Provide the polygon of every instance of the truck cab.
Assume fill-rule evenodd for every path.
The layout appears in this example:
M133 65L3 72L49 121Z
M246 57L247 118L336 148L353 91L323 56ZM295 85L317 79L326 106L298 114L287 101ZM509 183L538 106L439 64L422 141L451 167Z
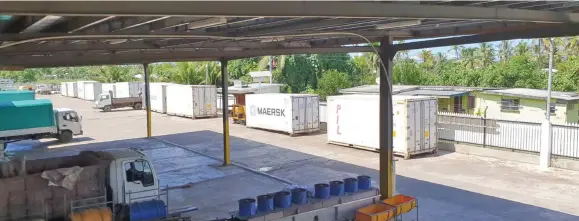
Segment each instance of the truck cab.
M118 150L106 151L113 159L110 163L108 168L107 183L110 188L108 195L118 204L129 205L134 202L157 198L159 193L159 182L153 166L149 161L144 153L133 149L126 149L124 150Z
M95 99L95 108L102 109L106 106L108 106L112 105L112 94L110 93L103 93L99 95L97 99Z
M60 141L64 143L72 141L73 135L82 135L83 133L81 121L82 117L78 115L76 111L68 108L56 108L54 110L55 120L55 124L57 129L57 133L55 133L56 137Z

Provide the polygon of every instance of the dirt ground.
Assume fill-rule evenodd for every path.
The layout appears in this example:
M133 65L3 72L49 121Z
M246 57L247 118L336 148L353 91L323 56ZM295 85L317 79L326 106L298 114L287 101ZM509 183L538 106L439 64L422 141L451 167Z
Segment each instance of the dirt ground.
M9 149L34 153L49 151L72 152L83 149L118 148L137 146L145 147L160 175L162 185L175 185L192 182L192 187L173 191L175 205L193 204L201 210L190 214L199 219L226 216L226 211L235 210L237 199L282 189L287 183L246 171L238 167L225 168L217 167L222 154L222 118L192 120L153 113L153 133L156 139L142 139L146 134L146 121L145 112L140 110L122 109L107 113L92 109L93 102L53 95L41 97L51 99L56 107L66 107L76 109L82 116L84 135L76 138L73 143L61 145L52 140L26 141L14 144ZM440 151L436 154L396 162L396 192L419 198L420 220L579 220L579 172L554 169L543 171L533 165ZM232 160L241 165L302 185L311 185L363 174L373 176L373 185L377 187L379 158L377 153L327 144L324 133L294 137L283 134L248 128L235 124L230 125ZM228 190L216 195L212 190Z

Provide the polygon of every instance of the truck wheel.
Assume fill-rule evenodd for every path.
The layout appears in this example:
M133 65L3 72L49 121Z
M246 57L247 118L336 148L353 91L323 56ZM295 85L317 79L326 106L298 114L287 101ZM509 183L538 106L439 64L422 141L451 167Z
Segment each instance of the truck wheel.
M140 103L136 103L133 105L133 109L138 110L142 109L142 104Z
M110 112L112 110L112 106L108 105L106 106L104 106L103 109L104 112Z
M59 134L58 138L59 142L63 143L67 143L71 141L72 141L73 137L73 136L72 132L68 131L63 131Z

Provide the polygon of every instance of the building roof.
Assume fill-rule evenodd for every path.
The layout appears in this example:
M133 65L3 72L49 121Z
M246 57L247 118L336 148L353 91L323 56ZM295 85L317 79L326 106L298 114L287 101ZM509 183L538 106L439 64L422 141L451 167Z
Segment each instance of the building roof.
M7 69L17 69L39 67L71 66L186 61L228 60L269 55L323 53L374 52L369 46L352 46L367 43L360 35L373 42L378 42L388 36L395 40L424 39L434 39L396 44L392 47L398 51L461 44L525 38L572 36L579 34L579 3L572 1L463 1L446 0L436 1L230 1L225 4L213 1L182 1L167 3L163 1L110 1L105 4L97 1L57 1L46 4L23 1L0 1L0 65ZM444 37L460 36L456 38Z
M251 84L244 85L248 87L240 87L232 86L228 87L228 93L231 94L245 94L258 92L261 89L271 87L278 87L278 88L282 86L282 84L278 84L274 83L271 84L267 83L251 83ZM217 88L217 92L220 93L222 92L222 88Z
M537 99L547 99L548 94L547 90L532 89L524 88L514 88L510 89L488 90L482 93L489 94L494 94L511 96L518 97ZM551 96L553 98L563 100L579 100L579 93L570 92L566 92L552 91Z
M417 95L428 96L443 97L460 96L466 93L473 91L481 91L486 90L491 88L470 87L450 86L431 86L409 85L393 85L393 95L399 94L400 95ZM379 94L379 85L363 85L355 87L339 90L340 93L345 94Z
M441 98L448 98L456 96L461 96L470 92L468 91L460 91L440 90L426 90L418 89L420 90L405 91L407 92L398 93L397 95L418 96L427 96Z

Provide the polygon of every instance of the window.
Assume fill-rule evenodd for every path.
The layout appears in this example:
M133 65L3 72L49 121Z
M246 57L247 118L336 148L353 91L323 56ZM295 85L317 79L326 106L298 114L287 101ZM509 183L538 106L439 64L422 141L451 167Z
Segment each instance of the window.
M153 175L152 170L148 162L143 160L138 160L133 162L125 163L126 177L127 182L139 183L143 185L143 187L151 186L154 185L154 179Z
M556 108L555 104L551 103L550 106L550 114L555 114L556 110Z
M109 99L109 95L101 95L100 100L104 100Z
M519 99L501 99L501 111L519 111L520 107Z
M64 113L63 115L63 119L67 121L71 121L78 122L78 118L77 114L73 112L68 112L70 113Z

